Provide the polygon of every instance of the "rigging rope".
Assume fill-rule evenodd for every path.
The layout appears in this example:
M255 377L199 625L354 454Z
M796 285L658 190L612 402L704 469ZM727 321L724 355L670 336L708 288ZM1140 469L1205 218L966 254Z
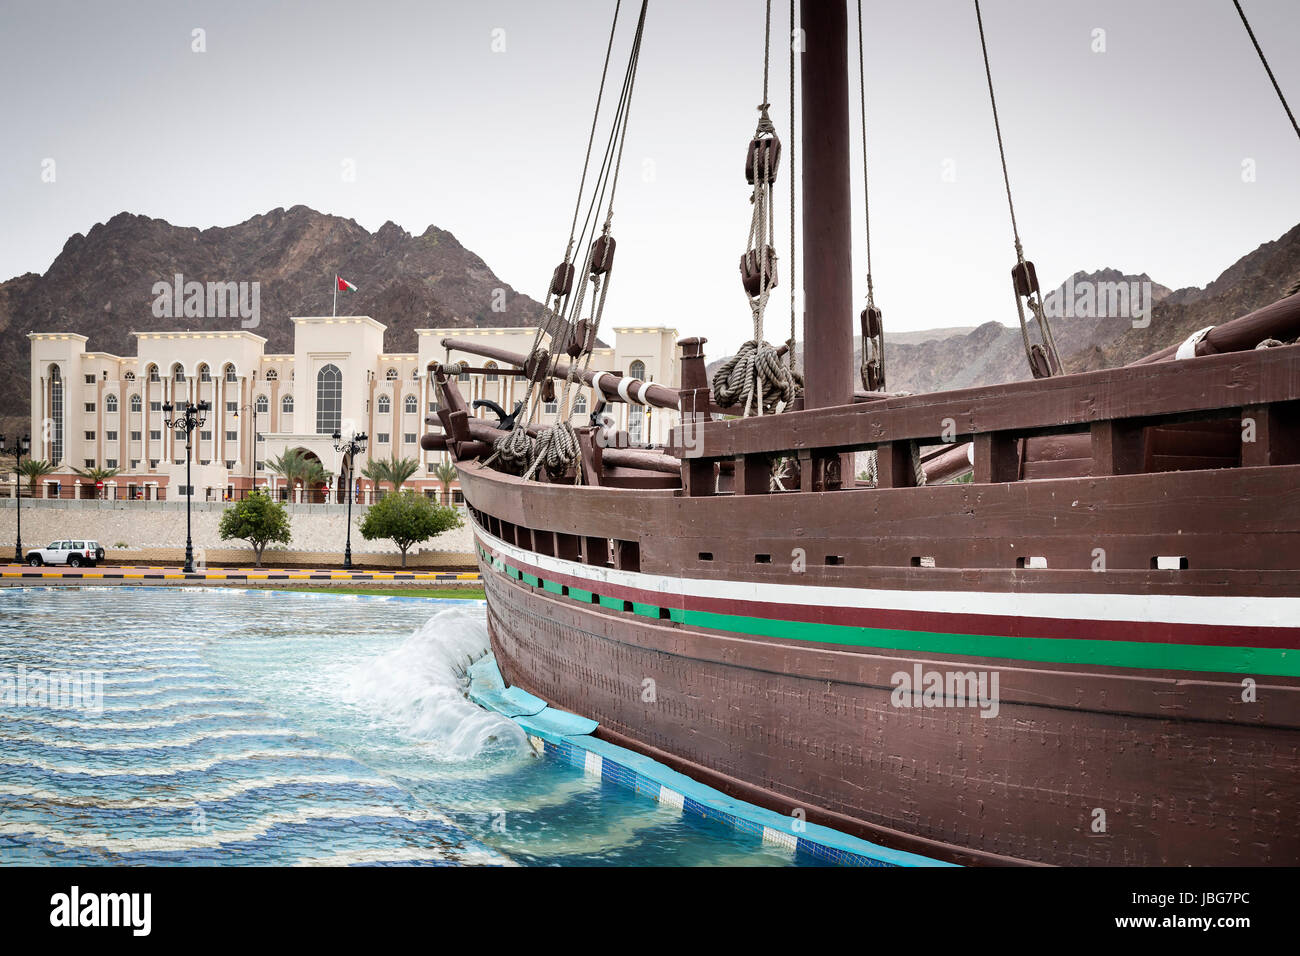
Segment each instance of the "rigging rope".
M788 369L793 372L795 364L796 336L797 332L796 306L797 274L796 226L796 118L795 83L797 48L802 45L798 41L795 15L795 0L790 0L789 9L790 30L788 38L790 46L789 81L790 114L789 119L789 165L790 201L789 212L790 236L790 334L786 356Z
M742 406L742 416L780 413L792 402L802 381L792 362L782 366L777 348L765 341L763 331L764 313L772 290L777 284L773 195L780 153L780 142L769 114L768 87L770 62L771 0L767 0L765 7L765 27L763 101L758 108L760 114L755 134L749 145L746 167L747 178L752 184L751 204L753 208L745 251L740 260L742 282L752 313L753 337L716 371L711 383L714 400L721 407Z
M984 64L1012 226L1017 262L1012 272L1023 345L1034 378L1049 377L1060 373L1061 365L1051 328L1046 315L1033 263L1025 259L1017 225L1003 141L998 114L979 0L974 0ZM1031 344L1024 309L1027 305L1038 325L1043 344Z
M860 328L862 347L860 375L864 388L870 391L883 389L885 384L884 338L881 310L875 306L871 239L866 115L865 104L865 76L862 8L859 0L857 6L858 44L859 48L860 114L864 192L864 216L867 266L867 300L866 307L860 316Z
M1259 57L1276 92L1298 137L1300 137L1300 128L1279 85L1245 14L1238 0L1233 0L1235 6Z

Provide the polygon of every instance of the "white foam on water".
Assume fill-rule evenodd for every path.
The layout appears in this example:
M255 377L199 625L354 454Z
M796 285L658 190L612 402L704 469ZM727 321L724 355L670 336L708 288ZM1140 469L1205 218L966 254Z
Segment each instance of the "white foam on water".
M74 739L36 740L29 736L0 734L0 741L36 743L43 747L91 752L115 752L150 751L188 747L203 741L255 736L266 737L280 737L307 736L297 729L281 727L263 728L229 728L189 734L174 738L156 739L143 739L130 742L104 741L87 741Z
M403 736L427 743L442 757L461 761L494 751L526 749L526 735L512 720L485 710L467 698L467 666L490 651L484 608L457 606L441 610L397 648L353 668L346 675L345 700L396 726Z
M0 797L26 798L56 805L103 809L140 809L151 808L180 809L218 803L252 791L292 785L297 786L348 785L359 787L392 788L395 784L385 778L332 774L279 774L268 775L235 781L224 786L200 790L184 789L182 797L175 794L125 798L72 794L63 789L58 789L0 782Z

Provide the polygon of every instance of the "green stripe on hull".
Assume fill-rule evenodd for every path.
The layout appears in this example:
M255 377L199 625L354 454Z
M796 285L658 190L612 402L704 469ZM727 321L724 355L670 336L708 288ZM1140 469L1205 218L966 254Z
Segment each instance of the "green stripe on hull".
M850 646L1053 663L1102 665L1132 668L1241 673L1278 676L1300 676L1300 656L1285 649L1171 644L1164 643L1055 638L1033 638L910 631L760 618L688 610L683 612L685 624L729 632Z
M1279 676L1300 676L1300 653L1285 649L1056 638L1034 638L913 631L766 618L669 608L669 619L675 623L738 634L850 646L1044 663L1077 664L1149 669ZM588 603L595 597L602 608L623 612L624 601L570 587L569 597ZM633 609L639 615L659 619L659 607L635 602ZM506 564L506 575L536 585L537 579ZM480 552L495 564L500 560Z

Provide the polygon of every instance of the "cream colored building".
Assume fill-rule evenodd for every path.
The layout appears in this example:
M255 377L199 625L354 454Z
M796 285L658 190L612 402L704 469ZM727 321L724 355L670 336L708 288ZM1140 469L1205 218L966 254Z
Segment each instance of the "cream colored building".
M527 353L536 334L533 328L421 329L416 354L384 352L384 325L367 316L294 317L294 351L289 354L265 353L265 338L244 330L136 332L137 355L130 357L86 350L87 337L71 333L30 333L32 457L54 462L57 470L45 479L43 496L94 497L97 489L74 469L117 469L101 491L106 498L176 497L185 494L185 437L166 427L163 403L206 400L212 406L203 425L193 433L190 466L194 496L210 500L237 495L251 487L270 487L281 498L319 500L329 489L288 489L265 463L295 448L319 459L340 493L347 465L334 447L333 432L368 434L369 442L355 464L359 501L369 497L371 483L360 474L371 459L415 458L420 466L407 484L432 496L443 489L434 472L447 455L419 449L425 416L437 410L436 390L424 371L430 361L465 361L484 372L465 373L458 384L467 402L490 398L508 413L523 394L524 380L492 371L492 363L467 353L449 352L440 344L445 337L478 339L514 352ZM589 367L676 386L676 331L668 328L614 328L614 346L599 343ZM632 441L654 445L665 441L674 413L616 403L607 408ZM575 420L593 408L591 389L583 387L575 404ZM556 405L539 405L534 420L547 424L559 416ZM475 414L495 421L492 410L480 407Z

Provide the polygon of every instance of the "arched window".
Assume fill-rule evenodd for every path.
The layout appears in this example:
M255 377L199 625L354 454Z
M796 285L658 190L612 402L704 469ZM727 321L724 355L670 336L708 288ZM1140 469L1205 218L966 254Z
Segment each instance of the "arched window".
M119 404L117 396L113 394L108 394L105 399L105 412L112 413L118 412L119 408Z
M202 364L199 369L199 381L202 383L211 383L210 367L206 364Z
M458 376L458 382L471 382L471 374L467 371L461 371Z
M160 381L159 371L156 365L151 364L148 369L148 380L153 383L156 383Z
M386 381L394 381L398 378L398 374L396 369L391 368L386 371Z
M140 396L137 393L130 396L130 411L133 413L139 413L142 409L142 404Z
M323 366L319 371L317 377L316 412L316 433L326 435L339 431L341 425L342 375L338 367L331 363Z
M404 411L407 413L418 413L418 398L413 394L411 395L407 395L404 400Z
M173 367L173 377L175 382L182 383L186 381L185 371L181 365L178 364Z
M258 413L265 413L269 411L269 403L267 397L264 395L259 395L255 401L255 411Z
M587 403L585 395L579 394L576 398L573 407L573 415L585 415L587 412Z
M641 444L644 418L644 407L637 404L631 404L628 408L628 434L629 442L634 445Z
M63 457L64 421L63 409L64 401L64 388L59 366L53 365L50 372L51 406L52 428L50 434L50 463L57 465L61 462Z
M281 404L283 413L288 414L292 414L294 410L294 402L292 394L283 396Z
M420 370L418 365L412 369L411 380L417 382L419 381L420 377Z
M637 360L632 362L629 368L629 377L640 380L644 380L646 375L646 368L644 362Z
M485 368L490 370L485 375L485 382L498 382L498 375L495 370L498 368L497 363L493 361L486 362Z
M237 382L237 377L235 367L229 363L225 368L225 381L228 383L233 383Z
M135 373L131 371L127 371L124 377L126 382L133 382L137 379Z
M391 413L391 401L388 395L380 395L377 401L377 412L380 414L387 414Z
M269 382L272 381L276 381L278 378L277 370L271 369L266 372L265 376L265 380Z

